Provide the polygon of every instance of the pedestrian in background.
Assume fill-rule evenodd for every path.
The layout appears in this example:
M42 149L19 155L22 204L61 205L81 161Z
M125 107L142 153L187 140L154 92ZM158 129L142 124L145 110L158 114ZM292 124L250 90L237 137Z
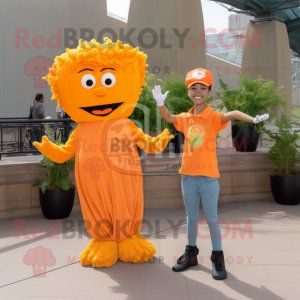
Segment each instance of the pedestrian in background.
M56 107L57 117L59 119L63 119L64 117L64 112L62 106L61 106L57 108Z
M40 93L36 94L36 95L32 105L31 104L30 110L32 113L32 119L45 119L44 108L44 104L43 106L44 100L44 98L43 94ZM39 128L32 128L30 131L30 149L33 150L37 150L37 149L34 145L33 147L33 142L36 141L40 142L41 140L41 132ZM37 153L33 153L36 154L40 154L39 152Z

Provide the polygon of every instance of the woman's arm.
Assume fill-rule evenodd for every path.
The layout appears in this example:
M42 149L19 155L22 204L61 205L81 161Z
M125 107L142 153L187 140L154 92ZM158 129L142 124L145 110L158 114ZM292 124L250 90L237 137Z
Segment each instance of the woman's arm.
M169 111L165 105L161 106L159 106L159 108L163 117L165 121L169 123L173 123L177 124L177 119L175 115L171 115Z
M232 120L238 120L247 122L252 123L253 123L254 118L250 116L239 111L231 111L233 112L228 112L222 115L221 119L221 123L223 123Z
M153 96L156 101L158 106L165 121L169 123L173 123L177 124L177 120L176 116L170 114L169 110L167 108L164 104L164 102L169 92L167 91L163 96L161 92L161 88L158 84L158 86L155 86L155 87L152 91Z
M269 116L270 115L266 114L259 116L258 114L255 118L248 115L239 111L231 111L233 112L228 112L222 115L221 119L221 123L223 123L232 120L237 120L255 124L261 121L263 121L269 118Z

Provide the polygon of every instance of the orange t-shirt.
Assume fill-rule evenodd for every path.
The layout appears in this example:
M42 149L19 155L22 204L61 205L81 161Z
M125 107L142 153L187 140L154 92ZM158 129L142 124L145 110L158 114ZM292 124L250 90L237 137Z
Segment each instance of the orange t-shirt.
M221 124L221 118L223 114L212 111L210 105L207 104L207 106L201 114L197 116L193 114L194 107L187 113L182 113L176 116L177 120L177 124L174 124L175 128L180 131L185 135L184 148L182 163L179 173L182 174L195 176L199 175L218 178L220 177L216 153L216 138L218 132L226 127L228 123L228 121Z

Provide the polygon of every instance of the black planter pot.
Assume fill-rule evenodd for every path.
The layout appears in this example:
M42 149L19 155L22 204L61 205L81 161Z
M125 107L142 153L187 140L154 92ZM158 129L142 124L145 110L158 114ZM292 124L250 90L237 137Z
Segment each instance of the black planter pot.
M289 177L275 176L271 176L271 188L273 196L276 202L277 203L283 205L299 205L300 201L300 176L298 177Z
M248 127L239 127L235 125L232 125L232 142L236 149L236 151L243 152L255 152L257 148L259 141L260 134L257 132L254 126L251 128L247 126Z
M75 192L75 188L66 191L64 190L46 190L45 194L42 193L41 189L39 189L39 193L41 209L43 214L46 219L52 219L50 220L68 218L72 210L74 204Z

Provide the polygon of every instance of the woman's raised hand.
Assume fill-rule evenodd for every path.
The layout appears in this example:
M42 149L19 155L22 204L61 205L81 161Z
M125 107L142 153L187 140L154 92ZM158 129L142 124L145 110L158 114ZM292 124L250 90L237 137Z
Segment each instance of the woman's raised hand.
M163 106L164 104L164 102L169 92L168 90L164 95L162 95L161 90L161 88L159 84L157 87L156 85L152 91L153 96L156 101L158 106Z

